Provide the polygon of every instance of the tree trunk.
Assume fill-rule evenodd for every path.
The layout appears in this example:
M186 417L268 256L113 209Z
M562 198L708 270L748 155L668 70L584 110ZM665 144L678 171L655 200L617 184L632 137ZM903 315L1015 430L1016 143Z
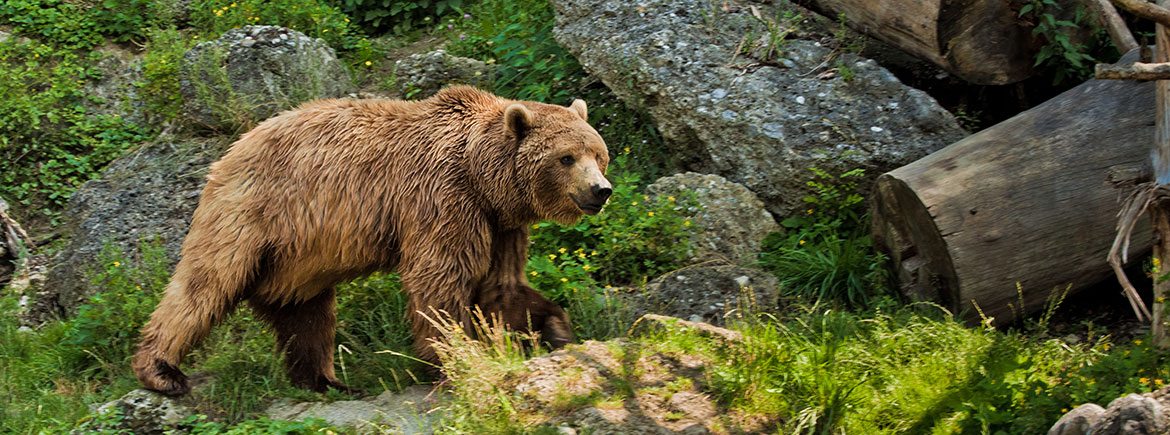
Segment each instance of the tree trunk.
M1112 273L1105 259L1114 238L1119 200L1138 179L1148 175L1148 155L1154 132L1154 83L1091 80L1039 106L953 144L914 163L882 175L876 182L872 208L875 243L892 258L903 291L913 299L935 301L973 321L980 317L973 303L999 324L1041 306L1053 291L1071 285L1074 291L1101 281ZM1131 247L1144 251L1151 245L1148 221L1135 229ZM1124 60L1136 61L1136 52L1131 52ZM1130 252L1131 259L1142 252ZM1023 294L1017 295L1017 282Z
M933 63L967 81L982 85L999 85L1013 83L1029 77L1033 73L1034 53L1029 29L1022 26L1007 1L999 0L799 0L800 4L829 17L844 13L848 25L855 30L893 45L915 56Z

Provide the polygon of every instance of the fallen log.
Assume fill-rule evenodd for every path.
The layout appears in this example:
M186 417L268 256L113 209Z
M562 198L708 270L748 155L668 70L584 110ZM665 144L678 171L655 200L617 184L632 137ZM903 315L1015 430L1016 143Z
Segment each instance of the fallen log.
M846 23L855 30L890 44L917 57L929 61L971 83L983 85L999 85L1013 83L1030 77L1033 73L1034 51L1029 29L1020 24L1008 2L1000 0L900 0L881 1L863 0L798 0L799 4L829 17L844 14Z
M912 299L936 301L971 321L980 318L975 305L999 324L1042 306L1053 290L1071 286L1074 292L1112 276L1106 257L1114 238L1120 199L1134 184L1149 177L1148 156L1154 133L1154 83L1090 80L1045 103L951 145L920 160L878 177L871 202L875 243L892 259L902 291ZM1149 223L1143 220L1133 234L1131 260L1151 245ZM1126 62L1137 60L1136 52L1129 53ZM1023 294L1020 307L1017 283Z

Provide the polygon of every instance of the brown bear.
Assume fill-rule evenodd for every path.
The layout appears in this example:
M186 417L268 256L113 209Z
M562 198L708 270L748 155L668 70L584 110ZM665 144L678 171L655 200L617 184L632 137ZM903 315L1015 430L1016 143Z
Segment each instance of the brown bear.
M378 270L397 270L409 301L415 350L421 359L438 362L430 341L439 334L420 314L436 308L466 322L473 304L517 329L541 333L544 341L556 348L574 339L567 313L529 287L524 272L531 224L543 219L567 223L601 210L613 190L605 175L609 157L605 142L587 122L586 104L578 99L568 107L505 99L470 87L449 87L429 99L418 101L336 99L313 102L271 118L242 136L211 169L170 284L145 328L132 367L145 387L172 396L190 391L179 361L243 300L274 328L292 383L312 390L345 389L334 375L335 284Z

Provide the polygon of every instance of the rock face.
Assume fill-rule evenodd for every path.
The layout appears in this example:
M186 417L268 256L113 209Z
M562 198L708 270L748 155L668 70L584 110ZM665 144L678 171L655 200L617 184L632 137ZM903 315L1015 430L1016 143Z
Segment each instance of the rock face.
M188 417L194 414L191 409L178 403L174 400L150 391L140 389L129 392L119 399L105 404L98 408L97 414L107 414L115 412L122 416L113 423L103 421L96 424L84 424L76 433L102 432L107 433L160 434L180 428L182 422Z
M683 215L694 222L698 230L691 233L691 244L695 251L692 259L722 258L737 264L750 265L756 263L762 240L770 233L779 231L780 227L766 209L762 201L743 185L731 182L720 176L689 172L661 178L647 187L646 192L652 196L671 196L680 197L692 191L699 206L693 209L683 210Z
M726 319L752 311L770 312L777 308L779 295L777 278L769 273L754 269L714 261L688 267L662 275L647 284L645 288L629 293L619 293L619 297L634 311L635 318L647 313L658 313L697 322L705 322L716 325L723 325Z
M44 292L31 301L25 324L39 324L51 316L71 315L86 298L98 290L88 280L89 273L103 265L99 264L99 255L106 243L111 243L133 257L141 240L160 239L172 261L177 261L180 247L201 192L208 166L226 150L226 140L172 141L165 138L126 155L111 163L99 179L87 182L74 194L62 215L65 219L64 232L69 242L51 262Z
M1094 404L1085 404L1074 409L1057 421L1049 431L1049 435L1148 435L1170 433L1170 386L1160 390L1143 394L1129 394L1114 400L1104 409Z
M432 425L440 414L431 411L437 401L427 398L431 393L431 387L417 384L397 393L387 391L376 397L364 400L353 400L328 402L278 403L268 408L266 414L273 419L297 421L309 418L317 418L322 419L335 426L352 428L363 433L385 433L420 434L433 432Z
M704 389L704 373L709 362L696 355L642 352L635 346L620 339L608 342L587 341L525 362L525 370L519 374L511 391L523 400L516 402L519 413L553 416L546 424L562 433L628 434L661 434L754 433L766 432L766 426L775 422L742 419L729 411ZM627 387L632 394L626 397L614 390L619 383ZM592 405L574 405L574 403L592 403ZM605 400L595 400L599 397L612 397ZM573 400L583 398L596 398L592 400Z
M181 67L180 86L185 114L197 125L215 130L243 129L304 101L327 97L342 97L353 90L353 84L344 65L337 59L333 49L320 39L314 39L294 30L272 26L247 26L227 32L217 40L202 43L185 53Z
M143 76L141 55L132 52L113 45L99 47L96 51L102 55L96 66L101 75L95 80L87 81L85 87L86 93L94 98L87 103L93 114L112 115L119 116L135 124L144 124L147 120L147 115L144 111L145 106L138 96L138 90L134 83L141 81Z
M489 86L494 76L494 67L478 60L450 55L443 50L438 50L428 53L411 55L395 62L399 92L407 99L422 99L437 93L442 87L453 84L463 84L484 87Z
M555 37L592 73L629 104L649 111L671 150L689 170L717 174L744 185L760 196L770 212L782 218L797 208L808 191L809 167L817 167L835 175L856 168L864 168L872 179L883 172L911 162L964 136L956 120L925 93L908 87L873 61L847 54L835 57L835 51L814 41L788 38L772 45L772 54L742 55L743 48L759 46L758 41L745 41L745 35L760 35L761 39L787 30L775 23L771 33L761 17L781 17L782 9L799 10L786 1L746 6L720 1L721 7L705 0L647 0L624 2L593 0L553 0L557 22Z

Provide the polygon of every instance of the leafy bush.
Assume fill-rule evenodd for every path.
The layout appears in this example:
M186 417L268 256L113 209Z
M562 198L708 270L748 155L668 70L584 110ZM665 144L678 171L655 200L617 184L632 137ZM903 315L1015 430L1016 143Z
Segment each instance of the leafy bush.
M78 363L81 370L92 372L99 369L116 372L128 365L129 358L134 352L140 329L149 318L170 278L170 266L164 249L159 242L140 243L140 258L136 261L129 259L117 246L107 245L99 256L99 264L104 266L91 276L92 285L103 290L92 296L87 303L80 307L76 316L70 322L70 327L62 343L83 351L84 359Z
M542 222L534 225L529 266L530 281L539 284L542 290L550 293L554 300L562 300L578 279L589 276L601 282L616 285L626 285L650 278L678 267L690 252L688 233L692 224L679 213L683 208L694 207L693 198L660 197L652 199L640 193L640 175L623 169L627 157L620 155L614 160L610 176L614 191L603 212L593 216L586 216L573 225L561 225L550 222ZM555 275L549 272L560 269L563 274Z
M442 16L458 11L464 4L464 0L431 0L413 1L391 0L331 0L343 11L358 20L359 24L371 32L383 32L389 30L401 34L417 28L432 25L440 20Z
M50 216L63 205L78 186L92 177L106 164L131 146L146 139L148 131L117 116L90 114L86 104L93 98L81 88L85 80L96 77L98 72L90 66L100 58L99 54L80 55L34 42L18 42L11 39L0 44L0 194L24 205L26 210L38 210Z
M805 212L786 219L781 223L789 230L787 234L772 234L765 239L760 259L762 265L780 279L782 291L786 294L821 301L833 301L855 306L864 306L871 303L873 296L885 293L886 274L883 264L883 257L873 251L872 244L864 224L866 217L858 210L864 205L862 197L856 193L856 179L864 174L859 168L834 177L822 170L813 168L814 179L807 183L814 193L802 199L808 206Z
M448 48L452 54L480 59L490 64L499 64L500 70L496 77L495 92L510 98L544 101L559 101L567 104L573 95L582 85L581 81L587 76L576 59L555 41L551 32L555 21L551 6L546 0L484 0L469 8L467 16L453 26L452 40Z
M216 37L231 29L249 25L276 25L299 31L311 37L324 39L331 46L357 55L361 62L374 57L373 48L361 32L351 24L348 16L324 0L194 0L191 4L190 20L193 28L199 29L205 36Z
M1018 16L1022 22L1032 25L1032 34L1042 45L1036 55L1035 65L1053 77L1053 85L1059 85L1068 80L1079 82L1091 76L1097 60L1093 54L1116 55L1116 51L1108 41L1107 35L1099 27L1096 20L1086 13L1084 7L1078 5L1070 16L1058 0L1024 0L1018 12ZM1090 29L1092 37L1085 41L1078 41L1075 33L1084 28Z
M142 79L136 86L148 109L144 111L151 119L152 124L158 125L172 120L180 113L182 102L179 79L180 67L184 53L193 45L193 40L172 27L164 29L151 29L147 34L147 49L143 56Z
M63 48L88 49L101 44L106 36L118 42L144 39L147 29L171 24L177 8L174 2L169 0L103 0L90 7L83 7L80 3L61 0L8 0L0 4L0 23L12 24L16 32L23 35L39 37L43 42Z

